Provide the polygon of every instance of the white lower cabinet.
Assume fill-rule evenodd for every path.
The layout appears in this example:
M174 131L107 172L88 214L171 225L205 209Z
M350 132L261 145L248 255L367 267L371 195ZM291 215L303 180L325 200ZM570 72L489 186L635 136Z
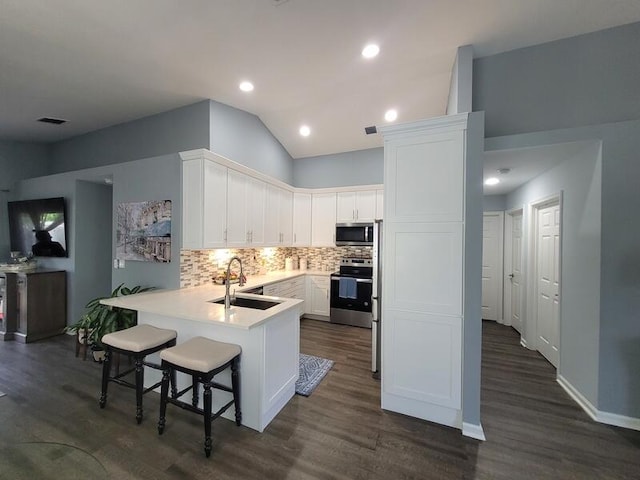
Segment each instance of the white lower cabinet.
M308 275L306 279L306 292L305 313L316 316L330 317L330 278L327 276L314 276Z
M301 314L305 312L306 289L305 276L301 275L301 276L269 284L263 287L263 294L269 296L299 299L304 301L300 306L300 312Z

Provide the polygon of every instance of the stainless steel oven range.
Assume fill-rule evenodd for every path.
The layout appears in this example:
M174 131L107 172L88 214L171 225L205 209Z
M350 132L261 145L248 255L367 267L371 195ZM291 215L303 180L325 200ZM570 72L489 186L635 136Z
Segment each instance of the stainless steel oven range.
M331 275L330 302L330 322L368 328L371 328L372 322L373 265L373 260L369 258L342 258L340 265L340 270Z

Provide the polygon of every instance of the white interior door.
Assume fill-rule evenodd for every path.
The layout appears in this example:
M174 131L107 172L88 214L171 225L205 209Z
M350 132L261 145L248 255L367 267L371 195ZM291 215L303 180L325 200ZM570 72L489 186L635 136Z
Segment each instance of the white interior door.
M537 277L537 348L557 369L559 358L559 315L560 259L560 206L557 204L537 210L537 223L538 229L536 255Z
M506 262L505 269L505 323L514 327L518 332L522 333L523 323L522 315L523 273L523 252L522 248L523 242L523 211L519 211L508 214L507 231L507 244L508 246L505 257Z
M503 253L503 212L485 212L483 216L483 245L482 268L482 318L488 320L498 321L502 322L502 315Z

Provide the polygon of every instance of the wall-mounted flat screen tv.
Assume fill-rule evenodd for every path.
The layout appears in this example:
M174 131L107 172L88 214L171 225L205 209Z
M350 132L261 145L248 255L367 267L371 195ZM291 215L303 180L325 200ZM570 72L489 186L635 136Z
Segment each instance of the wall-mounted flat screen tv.
M65 202L63 197L9 202L8 203L8 213L11 251L20 251L23 256L31 255L43 257L68 257L67 250L65 216Z

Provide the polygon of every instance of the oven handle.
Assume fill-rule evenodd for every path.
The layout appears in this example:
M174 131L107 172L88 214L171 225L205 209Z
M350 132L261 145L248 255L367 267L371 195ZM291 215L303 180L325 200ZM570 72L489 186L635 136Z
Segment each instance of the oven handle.
M360 278L355 278L353 279L358 283L373 283L373 281L372 279ZM354 277L347 277L331 276L330 279L333 280L339 280L342 278L352 278Z

